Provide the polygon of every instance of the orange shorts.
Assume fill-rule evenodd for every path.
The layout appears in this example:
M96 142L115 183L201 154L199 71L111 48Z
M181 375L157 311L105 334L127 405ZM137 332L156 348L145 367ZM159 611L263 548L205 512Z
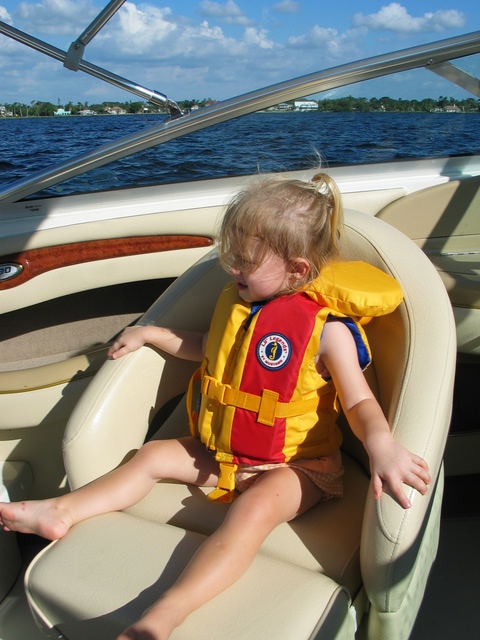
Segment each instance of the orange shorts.
M331 498L343 496L343 486L342 477L344 472L341 457L340 451L331 455L323 457L311 459L301 459L289 462L281 463L267 463L259 465L239 465L235 478L236 488L238 492L243 492L251 486L261 474L270 470L283 467L290 467L298 470L305 474L310 480L324 492L323 500L327 500Z

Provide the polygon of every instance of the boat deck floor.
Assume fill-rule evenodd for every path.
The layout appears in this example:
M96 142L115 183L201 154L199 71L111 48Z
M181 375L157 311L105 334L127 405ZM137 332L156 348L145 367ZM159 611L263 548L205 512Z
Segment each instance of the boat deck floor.
M424 640L429 637L438 640L455 640L460 637L465 639L478 637L480 626L480 608L478 604L478 591L476 587L480 568L480 510L477 505L473 505L470 514L457 517L450 514L448 506L442 519L439 551L429 579L423 603L413 631L409 640ZM0 640L44 640L45 636L36 626L28 609L23 590L23 576L20 576L10 594L0 605ZM43 547L43 542L30 536L31 540L21 540L26 564ZM446 502L448 504L450 490L453 498L457 487L450 489L447 480ZM479 477L475 476L475 481L480 484ZM458 485L457 478L453 479L454 484ZM472 479L465 477L465 481Z

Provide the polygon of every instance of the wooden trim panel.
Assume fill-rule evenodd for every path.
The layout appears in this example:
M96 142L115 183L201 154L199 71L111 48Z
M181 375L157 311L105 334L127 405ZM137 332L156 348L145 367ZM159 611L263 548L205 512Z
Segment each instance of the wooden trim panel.
M164 236L142 236L81 242L30 250L1 257L0 264L10 264L19 265L23 268L18 275L10 279L0 281L0 291L10 289L20 285L43 273L63 267L106 259L185 249L207 247L213 244L212 238L203 236L177 235L168 235Z

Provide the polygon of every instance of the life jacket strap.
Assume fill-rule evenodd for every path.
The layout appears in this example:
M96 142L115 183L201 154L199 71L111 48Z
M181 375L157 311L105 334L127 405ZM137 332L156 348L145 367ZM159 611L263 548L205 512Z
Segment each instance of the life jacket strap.
M316 410L319 404L319 397L285 403L278 401L279 393L263 389L261 396L235 389L228 384L224 384L209 376L205 375L202 381L202 394L208 398L226 406L231 406L248 410L257 413L257 422L267 426L273 426L276 418L288 418L302 415Z
M218 487L208 494L208 499L214 501L227 503L231 503L235 498L235 473L238 468L237 464L226 462L220 462L219 467L220 471L217 486Z

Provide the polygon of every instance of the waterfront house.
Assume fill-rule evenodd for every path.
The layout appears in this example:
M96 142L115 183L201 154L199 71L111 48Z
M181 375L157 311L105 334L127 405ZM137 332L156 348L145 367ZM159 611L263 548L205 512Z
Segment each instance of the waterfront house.
M317 101L311 100L301 99L294 101L294 109L297 111L309 111L318 110L318 105Z

